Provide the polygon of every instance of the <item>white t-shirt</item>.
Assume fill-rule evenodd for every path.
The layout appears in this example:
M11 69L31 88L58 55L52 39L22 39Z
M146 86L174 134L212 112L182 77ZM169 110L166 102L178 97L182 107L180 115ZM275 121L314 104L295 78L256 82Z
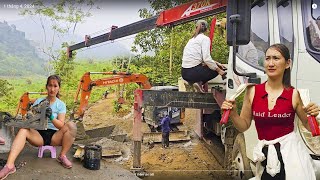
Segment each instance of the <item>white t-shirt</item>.
M191 38L186 45L183 52L182 63L182 67L185 68L191 68L196 66L204 62L210 69L215 70L216 70L217 66L216 62L211 58L210 51L210 38L201 33L202 34L198 34L195 38Z

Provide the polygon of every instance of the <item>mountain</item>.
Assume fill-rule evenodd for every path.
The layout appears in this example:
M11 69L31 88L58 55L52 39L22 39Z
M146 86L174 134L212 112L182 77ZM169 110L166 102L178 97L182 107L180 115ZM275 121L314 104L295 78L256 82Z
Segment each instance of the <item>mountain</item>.
M5 21L0 23L0 64L1 62L0 71L0 76L20 76L25 75L34 74L44 75L45 73L44 69L46 62L41 59L37 54L37 51L30 40L26 39L25 32L17 30L15 25L10 25Z
M37 48L43 47L49 44L51 45L52 39L54 32L51 27L50 21L44 21L43 25L45 26L46 32L47 42L45 42L44 37L44 32L39 22L33 20L29 18L24 18L24 19L8 22L15 25L18 30L25 32L25 37L30 40L32 40ZM111 43L113 42L107 42L105 43L99 44L91 47L82 49L77 51L77 59L109 59L118 56L129 56L131 51L122 44L117 42ZM56 37L53 44L54 49L60 49L63 42L67 42L70 44L75 44L84 41L84 35L72 34L68 34L62 37ZM99 31L94 29L92 31L94 32ZM47 57L42 54L41 57Z

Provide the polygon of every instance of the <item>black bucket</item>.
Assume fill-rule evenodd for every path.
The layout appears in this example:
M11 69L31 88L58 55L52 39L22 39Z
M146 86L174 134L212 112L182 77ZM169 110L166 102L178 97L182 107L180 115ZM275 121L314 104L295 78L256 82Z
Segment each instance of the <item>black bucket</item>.
M87 145L86 147L85 145L84 162L83 166L88 169L93 170L99 170L100 168L100 163L102 156L102 147L99 145Z

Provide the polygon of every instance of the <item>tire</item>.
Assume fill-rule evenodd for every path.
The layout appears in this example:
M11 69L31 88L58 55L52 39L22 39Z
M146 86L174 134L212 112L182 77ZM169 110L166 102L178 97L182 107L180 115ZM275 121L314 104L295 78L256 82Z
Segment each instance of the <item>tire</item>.
M248 157L247 159L246 153L246 150L245 141L243 133L239 133L236 138L233 147L232 154L233 166L233 175L235 179L244 179L246 180L254 176L253 175L250 165L250 161Z

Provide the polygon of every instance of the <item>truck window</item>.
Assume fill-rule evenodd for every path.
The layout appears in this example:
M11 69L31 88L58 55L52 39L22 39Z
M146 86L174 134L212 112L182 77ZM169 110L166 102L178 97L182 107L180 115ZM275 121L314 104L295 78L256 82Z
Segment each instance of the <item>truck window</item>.
M320 11L320 0L303 0L305 1L301 1L302 7L303 24L304 28L305 43L307 50L308 53L318 61L320 62Z
M318 20L320 20L320 6L319 8L320 4L320 0L312 0L311 4L311 8L312 14L313 19Z
M290 51L291 59L293 59L293 46L294 40L293 31L292 12L292 5L291 1L288 1L284 4L278 4L277 12L278 12L279 29L280 35L280 41L281 43L286 45Z
M265 52L269 45L269 40L268 11L267 6L268 8L268 1L264 0L263 4L254 6L251 10L251 29L250 42L246 45L242 45L238 47L238 49L237 54L240 59L250 65L258 69L263 70L263 62L265 58Z

